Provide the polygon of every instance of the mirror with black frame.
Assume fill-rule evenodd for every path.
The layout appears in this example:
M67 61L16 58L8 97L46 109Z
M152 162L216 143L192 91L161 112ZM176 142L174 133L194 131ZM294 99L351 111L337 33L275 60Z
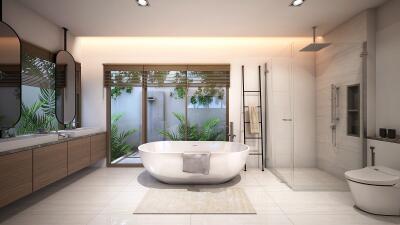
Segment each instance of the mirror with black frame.
M0 22L0 97L0 130L2 131L14 127L20 118L21 110L21 42L16 32L6 23Z
M59 123L72 127L71 126L75 118L76 108L76 76L75 61L72 55L68 51L62 50L57 53L56 58L56 72L55 81L56 103L56 116Z

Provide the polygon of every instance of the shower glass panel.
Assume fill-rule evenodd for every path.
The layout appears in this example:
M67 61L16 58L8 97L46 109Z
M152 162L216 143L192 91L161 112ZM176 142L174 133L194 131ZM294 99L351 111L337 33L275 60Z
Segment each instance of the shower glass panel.
M362 52L362 43L337 43L333 42L330 46L314 53L309 53L297 51L301 47L298 43L293 45L292 65L293 89L292 95L293 103L293 135L293 176L291 187L298 190L336 190L343 191L349 189L343 175L346 170L362 168L362 137L348 135L348 114L347 104L348 98L347 87L362 84L362 60L360 56ZM309 65L305 62L313 62L315 58L315 65L311 63ZM313 71L315 67L315 77Z
M137 164L141 163L137 153L137 148L142 142L142 97L141 76L141 72L133 71L111 71L111 80L115 81L113 86L110 87L111 103L111 118L110 141L110 160L111 164Z
M273 173L290 186L293 185L293 137L293 105L292 96L293 77L291 72L292 66L291 57L289 57L271 59L271 68L268 77L268 83L270 83L268 93L269 93L268 104L269 104L268 111L269 116L268 120L270 127L269 138L270 136L270 144L268 149L270 149L268 165Z

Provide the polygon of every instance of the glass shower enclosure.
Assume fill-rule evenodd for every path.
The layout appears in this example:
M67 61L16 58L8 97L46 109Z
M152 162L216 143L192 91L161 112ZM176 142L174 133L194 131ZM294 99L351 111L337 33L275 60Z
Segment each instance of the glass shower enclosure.
M295 190L335 190L344 191L349 189L344 178L344 171L361 168L363 163L362 110L361 91L363 76L363 58L359 56L363 51L363 43L333 43L328 47L317 52L299 52L304 43L291 43L291 54L284 58L271 60L272 68L268 78L269 86L268 96L269 130L269 144L268 149L270 153L268 165L273 173Z

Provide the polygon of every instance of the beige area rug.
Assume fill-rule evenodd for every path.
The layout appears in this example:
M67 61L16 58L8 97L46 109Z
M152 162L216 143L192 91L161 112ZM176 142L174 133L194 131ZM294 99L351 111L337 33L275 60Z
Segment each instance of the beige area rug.
M196 189L150 189L134 212L134 214L257 214L246 194L241 188L236 187L234 188Z

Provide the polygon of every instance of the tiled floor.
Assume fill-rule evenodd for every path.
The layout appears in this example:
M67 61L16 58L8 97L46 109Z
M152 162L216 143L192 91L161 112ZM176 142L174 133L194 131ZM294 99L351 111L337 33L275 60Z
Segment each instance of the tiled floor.
M257 215L133 215L132 213L149 188L188 188L184 186L171 186L159 183L153 179L141 168L89 168L73 176L58 182L0 211L0 223L6 225L67 225L112 225L208 225L304 225L373 225L400 224L400 217L387 217L370 215L359 211L353 207L353 203L349 192L294 192L281 182L269 171L250 170L241 174L241 179L237 179L226 186L238 186L244 189L257 212Z
M348 186L346 182L318 168L276 168L274 169L282 179L289 183L291 187L292 187L296 190L322 190L347 191L349 190Z

